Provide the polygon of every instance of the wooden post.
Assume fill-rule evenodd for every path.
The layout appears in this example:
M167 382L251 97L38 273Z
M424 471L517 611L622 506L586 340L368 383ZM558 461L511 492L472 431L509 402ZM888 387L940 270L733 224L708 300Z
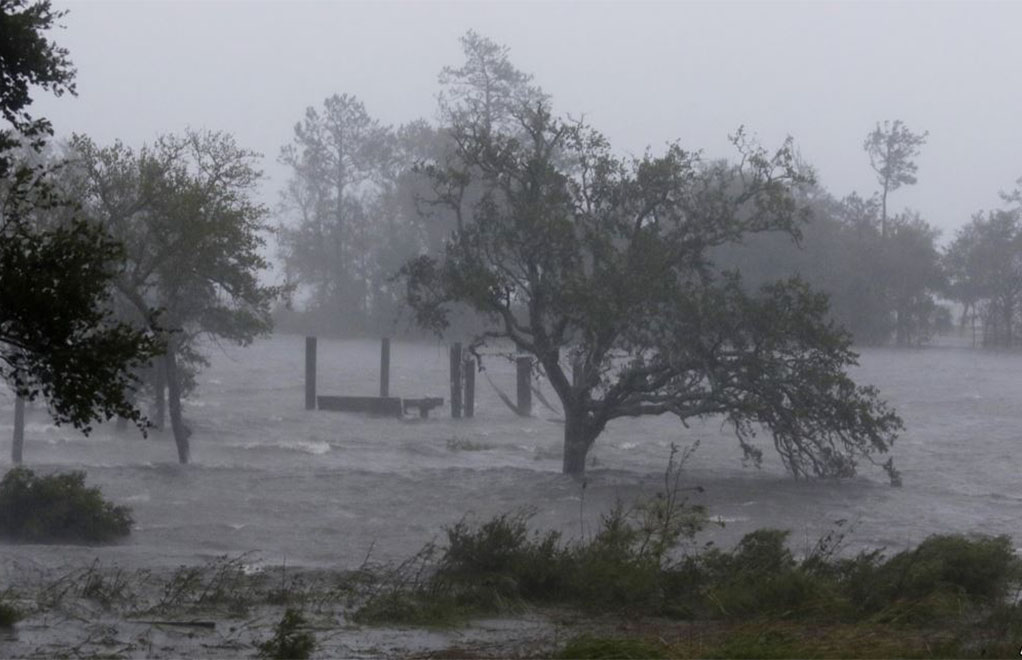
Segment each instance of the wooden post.
M525 416L531 415L532 402L531 381L531 358L527 356L523 356L516 359L517 373L517 398L518 414Z
M450 374L451 396L451 417L457 419L462 417L462 347L460 343L454 343L451 348L450 355Z
M17 465L22 464L23 458L24 433L25 421L25 399L20 396L16 396L15 401L14 424L12 447L12 464Z
M317 338L313 336L306 337L305 354L305 404L306 410L312 410L316 408L316 379L317 357Z
M384 398L389 397L389 381L390 359L390 338L384 337L381 342L380 375L380 397Z
M476 363L474 358L468 357L464 363L464 413L466 418L474 418L474 396Z

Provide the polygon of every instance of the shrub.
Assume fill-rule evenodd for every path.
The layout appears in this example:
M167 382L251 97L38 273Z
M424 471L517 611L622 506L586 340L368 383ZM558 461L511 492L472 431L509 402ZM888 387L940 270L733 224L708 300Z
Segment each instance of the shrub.
M316 646L315 636L309 631L303 629L307 623L301 611L289 607L274 629L274 636L259 645L259 656L264 658L302 660L309 658Z
M861 613L883 621L925 621L959 616L966 610L993 606L1003 601L1011 587L1019 583L1019 561L1014 555L1009 536L934 535L926 539L915 548L901 552L885 562L877 562L872 571L860 570L858 584L848 586L861 597Z
M618 659L622 660L637 659L656 659L669 657L662 645L652 643L642 639L626 638L603 638L584 635L571 639L557 657L567 659Z
M8 601L9 595L9 591L0 595L0 628L9 628L23 618L23 613L12 603Z
M98 488L84 486L85 473L80 471L37 477L29 468L17 467L7 472L0 484L0 536L17 541L42 543L61 542L103 543L128 535L133 522L128 507L112 505L104 499Z

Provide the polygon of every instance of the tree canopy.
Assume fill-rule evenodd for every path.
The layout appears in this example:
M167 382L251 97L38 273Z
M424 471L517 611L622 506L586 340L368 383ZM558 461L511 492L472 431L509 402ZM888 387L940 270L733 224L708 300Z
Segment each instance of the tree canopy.
M189 461L190 433L181 416L181 396L188 387L192 370L206 364L198 342L204 336L245 344L271 329L270 306L281 290L261 283L258 274L269 266L263 256L266 209L251 198L261 174L254 166L255 154L239 147L231 136L223 133L190 131L181 136L168 135L136 151L120 143L101 148L86 137L76 136L71 145L72 162L64 184L81 199L85 214L124 245L121 267L113 281L122 312L130 318L142 319L151 307L159 309L158 323L170 332L163 358L153 376L166 384L171 422L181 463Z
M456 306L468 306L489 322L473 343L507 340L533 356L560 399L565 412L564 472L582 474L589 448L611 419L670 413L683 420L720 414L732 425L745 456L759 462L763 452L754 439L759 428L767 429L786 466L796 475L848 476L860 461L888 451L902 422L872 388L855 386L844 371L856 362L848 335L826 320L827 300L796 279L772 283L753 296L736 275L713 267L710 249L740 240L750 233L778 230L797 238L804 216L792 191L808 182L788 142L772 154L750 143L741 130L732 138L740 156L737 163L709 162L675 144L663 154L625 160L614 155L605 137L581 123L555 119L543 101L513 105L511 130L480 131L478 118L460 119L449 127L460 158L429 165L440 176L469 178L481 189L465 227L454 233L442 256L423 255L406 265L407 298L421 324L442 330ZM898 477L890 460L883 464L894 481Z
M107 233L78 216L74 203L58 193L53 184L53 166L39 163L34 151L40 149L51 130L47 120L34 118L28 112L32 85L57 94L74 93L74 73L66 52L44 36L63 12L53 12L49 1L0 0L0 113L11 127L0 132L0 377L12 385L19 396L32 399L41 394L47 400L57 423L68 422L87 432L92 422L118 415L143 423L140 413L132 406L130 392L138 382L131 371L145 364L160 349L156 334L113 318L109 285L123 251Z

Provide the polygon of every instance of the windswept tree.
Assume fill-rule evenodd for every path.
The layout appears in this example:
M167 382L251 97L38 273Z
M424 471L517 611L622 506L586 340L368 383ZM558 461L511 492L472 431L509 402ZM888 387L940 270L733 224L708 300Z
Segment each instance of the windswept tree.
M191 432L183 420L181 398L194 370L206 364L199 341L205 336L244 345L270 330L270 306L281 290L261 284L259 274L269 266L262 255L267 209L252 199L261 174L255 167L256 154L239 147L230 135L214 132L189 132L181 136L168 135L136 151L120 143L101 148L86 137L76 136L70 145L74 166L66 185L75 187L91 220L125 245L124 263L113 282L123 310L141 320L150 308L159 309L158 323L169 332L166 349L156 374L166 385L168 410L180 462L189 462ZM157 397L162 399L162 386L157 386Z
M884 285L894 318L894 343L899 346L921 345L929 340L937 328L940 309L935 299L936 292L946 290L946 280L937 243L939 231L927 223L916 213L907 212L893 218L888 239L882 246Z
M872 388L855 386L844 371L856 361L847 335L826 321L827 300L796 279L773 283L751 296L735 275L714 269L708 250L755 232L781 230L797 237L803 217L791 189L803 183L790 143L771 154L748 143L740 132L735 138L739 163L707 162L673 144L663 155L627 160L616 157L603 136L581 124L555 119L545 105L519 104L510 109L516 126L507 131L479 132L472 121L450 126L462 161L481 190L469 222L453 235L442 257L422 256L405 266L408 301L421 324L442 330L456 305L468 306L489 322L474 342L507 341L532 356L560 399L565 414L563 472L583 474L589 449L612 419L670 413L682 420L720 415L732 425L745 456L759 462L763 452L755 439L757 430L767 429L786 466L796 475L848 476L860 461L888 451L902 422ZM894 481L898 477L890 460L883 464Z
M281 255L290 281L309 290L313 305L348 322L347 330L356 330L372 312L375 294L369 283L379 280L374 251L378 220L374 215L382 188L391 176L390 169L395 147L393 132L368 114L362 102L353 96L345 94L328 97L320 110L309 106L302 121L296 124L292 141L281 150L279 161L291 168L291 176L282 194L283 221L280 232Z
M129 395L137 383L132 371L145 364L160 347L156 337L143 328L115 320L111 309L109 284L120 265L123 248L102 229L83 221L74 204L55 189L53 167L36 154L52 132L48 121L28 114L33 85L55 94L74 93L74 72L66 51L44 36L64 12L54 12L49 1L0 0L0 112L9 127L0 131L0 380L10 383L19 397L33 399L40 395L46 399L57 423L70 423L88 433L91 423L119 415L145 426ZM13 452L16 460L21 453L16 441Z
M965 306L965 311L982 319L983 345L1005 347L1017 345L1019 341L1019 324L1022 319L1022 213L1017 209L1003 209L975 215L969 224L959 230L944 256L949 282L949 294Z
M509 60L509 48L469 30L460 39L465 61L461 67L445 66L438 79L443 89L439 97L441 116L446 125L471 125L475 131L486 134L496 131L506 132L516 130L517 123L514 118L518 108L524 105L531 106L547 101L548 97L540 88L532 84L532 76L517 69Z
M886 239L888 222L887 201L889 193L905 185L914 185L917 181L915 174L918 168L913 159L919 155L921 146L925 144L928 132L917 134L910 131L901 120L890 121L886 119L882 124L878 122L874 130L867 135L863 147L869 157L871 166L881 187L881 237Z

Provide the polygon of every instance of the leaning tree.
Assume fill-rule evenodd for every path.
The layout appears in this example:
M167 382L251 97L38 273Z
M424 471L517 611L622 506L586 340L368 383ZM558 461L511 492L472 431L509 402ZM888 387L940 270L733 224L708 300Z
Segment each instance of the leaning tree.
M849 476L862 458L874 462L889 449L902 422L871 387L858 387L845 372L856 360L848 334L826 320L827 300L796 279L781 281L750 293L737 275L715 268L708 255L713 247L737 241L752 232L783 230L797 238L803 217L792 191L807 180L797 163L790 141L773 155L751 144L740 130L733 140L741 156L737 163L709 162L672 144L664 154L624 160L614 155L605 137L578 122L557 120L542 103L517 105L512 112L517 125L512 131L480 131L470 118L449 127L460 150L460 172L444 176L473 176L482 191L467 223L453 234L442 257L423 255L403 267L408 301L421 325L443 330L453 308L468 306L489 321L473 343L510 340L518 350L531 354L561 401L565 415L563 472L583 474L587 453L610 420L671 413L681 420L721 415L733 428L745 456L758 463L763 454L755 439L758 430L767 429L786 466L795 476ZM890 459L883 464L893 482L899 478ZM442 163L425 164L424 171L439 172Z

